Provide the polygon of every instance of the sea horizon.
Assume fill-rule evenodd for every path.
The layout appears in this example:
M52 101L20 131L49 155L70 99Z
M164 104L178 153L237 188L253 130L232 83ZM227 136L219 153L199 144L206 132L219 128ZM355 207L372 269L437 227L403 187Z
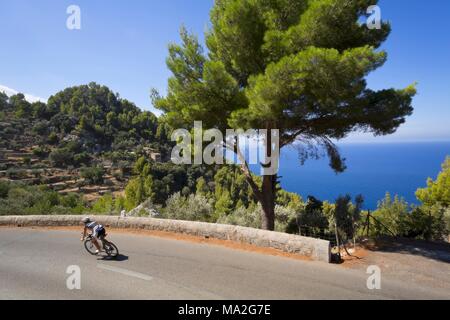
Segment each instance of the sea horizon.
M415 195L415 191L426 186L428 178L436 179L447 156L450 156L450 141L424 141L416 142L381 142L375 143L353 142L339 143L338 147L346 161L347 168L345 172L337 174L330 168L326 157L317 160L311 159L307 160L304 165L300 165L297 150L291 147L283 149L281 153L279 174L282 187L288 191L298 193L304 200L310 195L315 197L319 200L333 202L341 195L349 194L354 198L357 194L362 194L365 200L363 209L375 210L379 201L383 199L387 192L405 199L410 204L420 204Z

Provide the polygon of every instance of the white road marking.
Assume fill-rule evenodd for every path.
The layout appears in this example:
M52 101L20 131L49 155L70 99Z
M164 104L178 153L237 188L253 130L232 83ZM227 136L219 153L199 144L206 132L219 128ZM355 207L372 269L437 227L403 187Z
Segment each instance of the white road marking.
M120 268L107 265L103 264L98 264L97 266L98 268L114 272L126 275L132 277L138 278L146 281L150 281L154 279L151 276L144 274L125 269Z

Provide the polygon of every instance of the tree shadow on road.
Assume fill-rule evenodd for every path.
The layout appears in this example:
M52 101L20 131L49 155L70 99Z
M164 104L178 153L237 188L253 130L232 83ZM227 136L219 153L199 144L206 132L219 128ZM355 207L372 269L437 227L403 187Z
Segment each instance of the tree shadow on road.
M429 242L421 240L417 240L402 238L383 237L365 245L365 248L371 251L386 252L406 254L421 256L426 258L443 262L450 263L450 243L440 242Z

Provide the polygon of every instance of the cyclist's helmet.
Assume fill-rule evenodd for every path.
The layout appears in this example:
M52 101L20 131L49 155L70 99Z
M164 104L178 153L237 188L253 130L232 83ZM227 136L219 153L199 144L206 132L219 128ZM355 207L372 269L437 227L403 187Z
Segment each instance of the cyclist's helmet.
M84 217L81 221L86 224L87 223L91 222L91 219L88 217Z

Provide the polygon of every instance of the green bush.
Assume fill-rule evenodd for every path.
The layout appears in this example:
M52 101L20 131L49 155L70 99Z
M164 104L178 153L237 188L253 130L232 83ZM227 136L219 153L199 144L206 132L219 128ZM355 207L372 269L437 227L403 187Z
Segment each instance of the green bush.
M47 133L49 125L49 122L47 121L39 121L33 126L32 131L34 133L38 135L44 135Z
M209 200L205 197L200 195L196 195L192 194L187 197L183 197L180 193L176 193L170 197L167 201L166 206L162 213L162 218L172 219L194 221L215 222L213 216L214 212L214 208L211 200Z
M27 177L27 173L26 170L22 169L14 168L9 168L6 172L7 177L11 179L23 179Z
M298 233L298 228L292 228L292 226L297 224L297 221L299 210L294 203L287 202L285 206L279 205L275 205L275 231L281 232L292 233Z
M41 169L32 169L31 172L32 176L36 178L40 178L43 172L43 170Z
M66 167L74 163L74 154L70 151L69 150L64 148L60 148L55 150L50 153L49 158L53 166L58 167Z
M81 214L87 210L80 196L72 194L66 195L61 195L45 186L25 186L21 184L11 183L8 185L0 182L0 190L2 197L0 197L0 215L23 215L34 214L38 215L55 214ZM5 196L6 189L8 194Z
M11 183L10 183L6 181L0 181L0 198L7 198L8 194L10 189Z
M443 240L449 233L449 227L448 222L449 212L448 208L438 203L431 205L430 203L411 208L405 201L397 196L393 200L388 193L384 200L379 203L378 209L372 214L378 222L374 222L374 235L393 235L428 240Z
M406 201L398 196L396 194L393 200L390 193L386 193L386 195L384 199L378 203L377 210L373 212L373 216L382 224L376 223L374 225L375 235L391 235L402 236L408 233L408 229L407 222L409 214L410 207Z
M81 177L85 179L86 184L94 184L98 185L103 184L105 172L104 168L99 166L94 166L96 167L85 167L80 170L80 173Z
M432 214L430 214L436 222L434 230L429 231L433 237L438 238L442 235L443 236L450 235L450 157L447 157L442 166L442 170L439 174L436 180L428 179L426 188L418 189L416 193L417 198L423 203L421 210ZM442 226L444 226L445 230L442 230Z
M55 132L51 132L48 137L47 142L50 144L54 145L59 141L58 136Z
M262 209L260 204L256 204L249 207L250 208L241 207L237 208L233 213L227 215L223 215L218 219L217 223L224 224L255 228L261 228L261 217Z
M115 200L114 200L112 195L110 194L106 194L96 201L92 207L92 212L98 214L112 214L116 212Z
M414 238L429 240L440 241L444 240L448 233L445 218L446 210L442 206L436 205L434 206L425 206L415 207L409 215L406 223L406 228L404 236Z
M438 204L444 207L450 207L450 156L448 156L442 166L442 170L439 174L436 180L428 179L427 183L427 187L422 189L418 189L416 193L417 198L424 204L432 206Z
M74 209L82 207L84 208L84 203L81 195L76 194L72 193L70 193L64 196L60 196L60 199L59 204L64 207L72 208Z
M47 148L42 146L38 146L32 151L34 155L40 158L44 158L48 156L49 152Z
M334 217L340 238L347 241L352 239L355 240L360 222L361 218L361 210L363 202L362 196L357 196L356 200L354 205L351 201L351 197L348 195L344 196L340 196L336 201L334 212Z
M82 153L75 154L74 157L74 164L79 165L87 165L90 163L91 159L90 155L86 152L80 152Z
M29 166L31 163L31 158L29 157L23 157L22 160L23 164L27 166Z
M140 176L130 180L125 189L125 197L126 195L125 206L126 210L130 211L149 198L153 199L153 194L152 190L153 182L151 176L144 177Z
M328 228L329 224L327 217L323 213L323 202L311 196L309 196L306 203L300 210L298 218L298 222L301 227L305 227L305 230L308 230L308 234L310 232L322 230Z

